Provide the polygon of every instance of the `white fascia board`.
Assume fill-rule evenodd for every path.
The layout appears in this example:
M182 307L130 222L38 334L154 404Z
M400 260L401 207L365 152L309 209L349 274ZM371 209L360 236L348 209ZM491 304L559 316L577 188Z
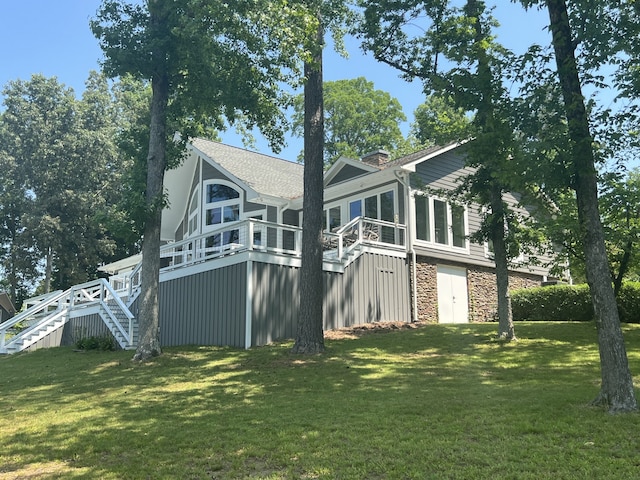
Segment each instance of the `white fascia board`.
M449 145L441 148L423 156L409 163L405 164L400 167L402 169L410 172L415 173L417 165L421 163L441 155L457 148L468 141L462 141L464 142L454 143Z
M329 187L325 189L325 194L324 199L325 203L329 202L336 198L347 196L351 193L357 192L368 189L372 189L389 182L398 180L394 172L397 171L397 168L389 168L384 170L379 170L370 174L352 179Z
M352 166L356 168L361 169L365 171L364 175L378 171L379 169L371 165L362 162L356 159L352 159L347 157L341 157L324 173L324 184L325 186L339 173L343 166Z

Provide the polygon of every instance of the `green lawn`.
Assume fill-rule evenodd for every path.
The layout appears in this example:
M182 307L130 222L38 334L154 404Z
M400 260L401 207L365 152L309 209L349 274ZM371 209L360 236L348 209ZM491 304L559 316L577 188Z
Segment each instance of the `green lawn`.
M130 352L74 352L66 347L0 358L0 478L207 479L212 478L267 479L559 479L640 479L640 414L612 416L587 404L599 391L599 364L594 325L582 323L518 323L515 330L521 341L505 345L493 340L496 325L431 326L327 342L328 352L320 357L296 357L289 354L290 342L246 351L222 348L196 347L167 349L163 356L148 364L132 364ZM632 372L640 375L640 325L629 325L625 331Z

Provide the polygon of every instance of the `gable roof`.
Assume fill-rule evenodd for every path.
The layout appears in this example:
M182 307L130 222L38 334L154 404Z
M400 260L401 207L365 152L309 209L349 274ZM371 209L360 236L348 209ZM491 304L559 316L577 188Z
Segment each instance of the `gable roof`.
M335 181L341 181L363 175L379 171L379 168L373 166L362 162L362 161L342 156L336 160L324 174L324 186L326 187ZM347 172L345 177L341 178L345 172Z
M405 170L415 171L415 166L422 162L430 159L454 149L467 142L453 142L443 146L432 146L404 156L392 161L382 164L380 168L385 169L399 167Z
M203 139L197 138L192 141L193 147L247 186L259 195L288 199L293 199L303 195L303 164L292 162L275 157Z

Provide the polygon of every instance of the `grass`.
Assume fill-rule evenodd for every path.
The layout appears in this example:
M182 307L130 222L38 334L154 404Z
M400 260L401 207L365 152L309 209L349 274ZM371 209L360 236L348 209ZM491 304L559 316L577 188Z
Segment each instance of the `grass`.
M594 326L586 323L535 323L517 323L518 343L505 345L494 340L495 324L477 324L458 326L429 325L421 328L326 342L329 350L323 356L297 357L290 354L290 342L246 351L209 347L172 348L149 364L132 364L130 352L74 352L66 347L0 358L0 478L209 479L507 479L640 478L640 414L611 416L587 404L598 392L600 373ZM628 325L625 332L632 372L640 372L640 325Z

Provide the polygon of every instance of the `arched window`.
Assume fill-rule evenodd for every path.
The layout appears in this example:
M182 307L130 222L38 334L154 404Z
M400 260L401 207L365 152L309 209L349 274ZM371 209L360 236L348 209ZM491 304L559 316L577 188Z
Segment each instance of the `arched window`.
M205 184L204 193L204 226L207 227L217 226L224 223L234 222L240 220L241 210L241 193L229 184L218 181Z

